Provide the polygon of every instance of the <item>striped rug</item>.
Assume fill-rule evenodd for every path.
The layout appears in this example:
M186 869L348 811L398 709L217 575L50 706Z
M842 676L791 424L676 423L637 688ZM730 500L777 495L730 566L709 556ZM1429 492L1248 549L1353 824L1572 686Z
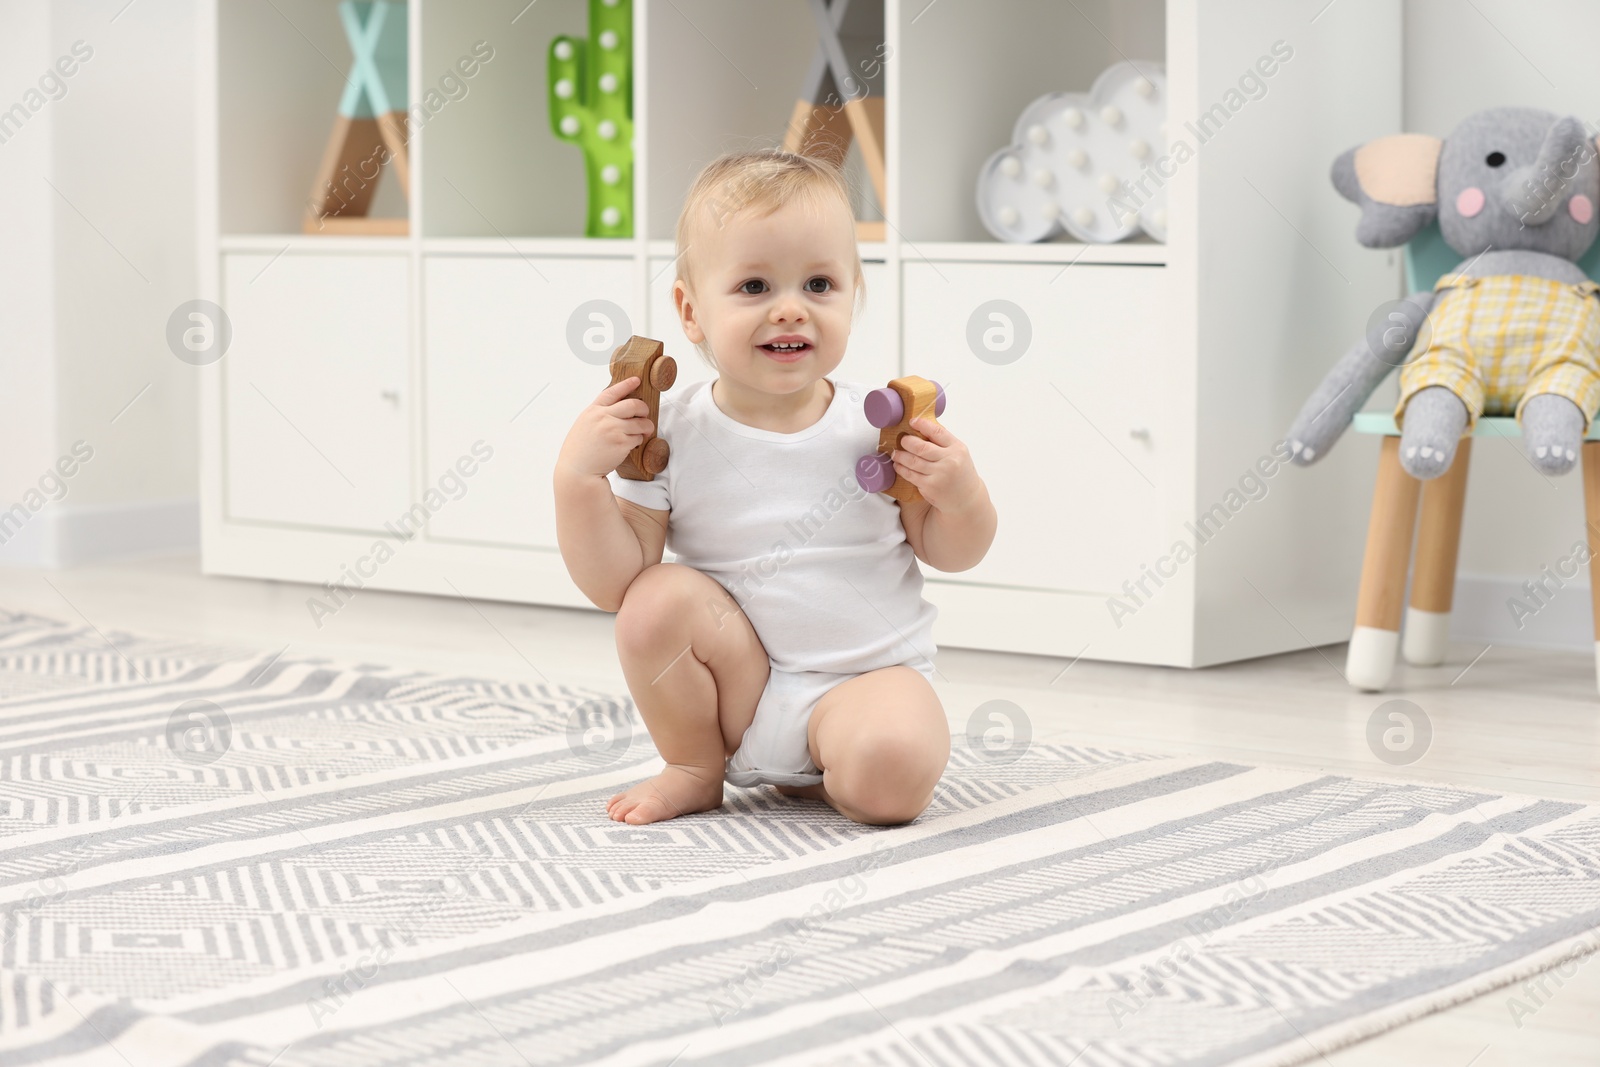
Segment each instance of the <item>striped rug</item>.
M626 695L401 670L141 636L0 613L0 1064L87 1067L465 1065L1116 1065L1289 1064L1550 966L1577 967L1600 939L1600 810L1594 805L1038 742L1001 761L960 735L935 803L909 826L863 828L817 804L731 788L721 810L642 828L608 822L603 799L659 764Z

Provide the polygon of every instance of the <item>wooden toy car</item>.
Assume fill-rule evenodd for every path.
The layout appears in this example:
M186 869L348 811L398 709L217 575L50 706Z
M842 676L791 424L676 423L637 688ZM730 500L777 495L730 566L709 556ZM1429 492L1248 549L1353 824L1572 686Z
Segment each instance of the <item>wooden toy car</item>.
M659 402L661 393L671 388L676 379L676 364L674 359L663 354L663 343L657 340L634 335L614 351L610 363L612 384L634 376L639 377L639 383L627 398L644 399L648 406L648 416L655 428L659 429ZM630 480L650 481L667 466L670 446L666 440L654 434L630 451L616 469L617 475Z
M892 452L901 447L900 442L905 436L926 437L909 426L915 417L933 420L945 410L947 396L937 382L913 375L892 380L887 387L873 390L865 397L864 410L869 423L881 430L877 453L861 457L856 466L857 482L868 492L885 492L899 501L917 501L923 498L915 485L897 474L891 458Z

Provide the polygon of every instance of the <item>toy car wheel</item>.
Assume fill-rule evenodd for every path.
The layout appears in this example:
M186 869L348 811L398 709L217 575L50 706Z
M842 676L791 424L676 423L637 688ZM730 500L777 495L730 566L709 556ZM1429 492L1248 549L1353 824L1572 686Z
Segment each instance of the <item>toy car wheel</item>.
M896 480L897 476L892 460L886 455L879 453L862 456L856 464L856 475L858 483L867 492L876 493L883 492L892 486Z
M675 381L677 368L675 360L668 356L662 356L654 361L649 372L650 382L653 388L659 392L669 390Z
M899 393L894 388L884 387L875 389L868 393L864 401L864 411L868 421L871 425L880 429L895 425L901 420L904 414L904 403Z
M642 466L645 471L652 475L659 473L667 466L670 449L668 443L665 439L657 437L651 440L643 447L642 456Z

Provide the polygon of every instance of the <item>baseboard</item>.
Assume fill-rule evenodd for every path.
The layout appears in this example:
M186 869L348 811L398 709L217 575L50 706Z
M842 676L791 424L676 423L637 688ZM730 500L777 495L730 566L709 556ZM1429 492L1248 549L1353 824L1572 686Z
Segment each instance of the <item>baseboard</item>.
M0 549L0 565L54 569L110 560L198 551L200 526L198 498L169 500L135 501L88 505L48 504L12 533Z
M1589 583L1571 580L1542 594L1543 603L1529 596L1522 583L1514 579L1483 575L1459 576L1456 582L1450 630L1452 640L1485 644L1565 649L1589 652L1596 646ZM1513 601L1534 612L1530 615L1514 606Z

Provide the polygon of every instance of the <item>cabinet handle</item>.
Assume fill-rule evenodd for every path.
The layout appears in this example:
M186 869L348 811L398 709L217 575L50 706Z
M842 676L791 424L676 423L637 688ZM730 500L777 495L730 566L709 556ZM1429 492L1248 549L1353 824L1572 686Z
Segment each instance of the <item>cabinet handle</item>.
M1129 430L1130 436L1137 439L1150 440L1150 432L1148 428L1144 427L1136 427Z
M399 406L400 398L398 390L387 389L380 392L381 398L392 403L397 407Z

